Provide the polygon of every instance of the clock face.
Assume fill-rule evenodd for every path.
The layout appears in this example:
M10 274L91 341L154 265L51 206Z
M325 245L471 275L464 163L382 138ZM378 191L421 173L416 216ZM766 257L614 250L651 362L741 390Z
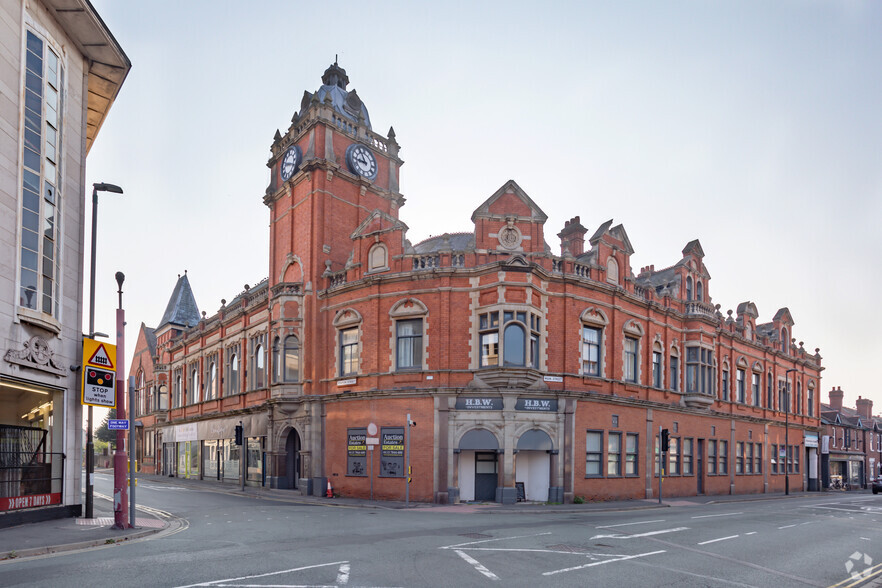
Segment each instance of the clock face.
M351 171L368 179L373 180L377 174L377 162L375 157L371 151L363 145L353 144L347 150L347 155L346 155L348 166Z
M301 154L299 146L293 145L285 153L282 159L280 167L280 173L282 181L287 181L294 173L298 167L301 161Z

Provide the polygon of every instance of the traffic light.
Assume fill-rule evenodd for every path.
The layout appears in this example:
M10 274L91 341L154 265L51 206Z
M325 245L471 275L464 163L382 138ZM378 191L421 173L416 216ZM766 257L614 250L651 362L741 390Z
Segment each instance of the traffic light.
M243 426L240 424L235 426L235 444L239 446L243 445Z
M661 451L666 453L669 449L669 429L661 429Z

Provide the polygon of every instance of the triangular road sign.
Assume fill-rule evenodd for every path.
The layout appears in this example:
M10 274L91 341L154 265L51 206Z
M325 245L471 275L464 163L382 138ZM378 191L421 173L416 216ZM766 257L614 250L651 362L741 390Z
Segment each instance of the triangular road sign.
M116 369L113 362L104 347L104 343L100 343L98 347L87 363L91 365L103 367L112 370Z

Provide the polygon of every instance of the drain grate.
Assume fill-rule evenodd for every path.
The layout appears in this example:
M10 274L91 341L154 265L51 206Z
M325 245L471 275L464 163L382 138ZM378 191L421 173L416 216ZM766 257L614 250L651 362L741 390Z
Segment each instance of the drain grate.
M479 539L492 538L492 535L490 535L479 533L463 533L465 534L461 534L458 536L474 539Z

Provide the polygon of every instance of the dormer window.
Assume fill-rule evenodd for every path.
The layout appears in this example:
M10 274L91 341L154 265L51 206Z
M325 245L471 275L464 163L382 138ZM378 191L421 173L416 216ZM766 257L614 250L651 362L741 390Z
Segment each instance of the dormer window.
M693 281L691 276L687 276L686 281L686 301L693 301Z
M788 345L789 341L788 334L786 327L781 329L781 348L782 352L787 353L788 351Z
M609 257L607 261L607 269L606 282L613 284L619 284L619 270L618 265L616 261L613 257Z
M703 300L703 285L701 281L699 280L696 284L696 300L700 302L704 301Z

